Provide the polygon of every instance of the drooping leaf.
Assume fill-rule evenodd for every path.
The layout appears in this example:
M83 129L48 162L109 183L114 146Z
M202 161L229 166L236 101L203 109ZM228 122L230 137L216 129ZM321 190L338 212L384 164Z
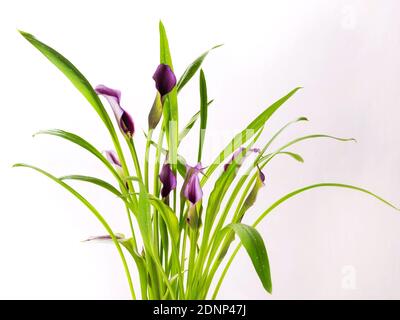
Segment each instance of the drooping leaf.
M92 212L97 219L103 226L111 237L113 242L114 243L121 258L125 271L127 277L130 289L133 299L136 299L136 297L133 286L132 281L130 274L125 257L120 246L119 242L114 233L109 225L103 217L94 206L79 193L74 189L70 186L61 180L49 173L37 167L26 164L19 163L12 166L15 167L23 167L32 169L40 173L49 178L64 188L77 198L81 202Z
M261 281L263 285L267 292L272 293L272 283L270 271L269 261L266 248L263 240L261 236L257 230L253 227L239 223L231 224L226 227L234 231L238 236L242 244L245 248Z
M337 183L319 183L300 188L287 194L275 202L266 210L260 215L253 225L253 227L257 226L264 218L267 215L274 209L278 206L283 203L287 200L301 193L315 188L326 187L336 187L340 188L351 189L367 194L375 198L380 201L396 210L400 211L400 209L393 204L372 192L366 189L351 185L347 184Z
M119 190L109 183L101 179L95 177L82 175L66 175L68 176L63 176L59 178L61 181L66 180L75 180L87 182L97 185L109 191L118 197L122 198L123 196Z
M123 184L122 180L118 174L115 169L105 157L102 153L91 144L81 137L73 133L57 129L51 129L49 130L43 130L38 132L33 135L35 136L44 134L56 136L62 138L80 146L88 151L100 160L110 171L113 175L119 182L119 183Z
M185 86L194 75L201 66L204 60L210 51L214 49L218 48L222 46L222 44L213 47L205 52L194 61L187 67L185 71L180 78L177 84L178 92Z

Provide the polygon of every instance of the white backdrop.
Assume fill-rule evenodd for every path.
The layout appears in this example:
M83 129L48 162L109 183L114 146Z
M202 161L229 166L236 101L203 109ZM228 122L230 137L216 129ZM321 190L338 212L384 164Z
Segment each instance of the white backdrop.
M38 174L22 169L10 169L14 162L33 163L59 175L74 173L98 175L109 178L97 161L75 146L51 137L30 137L38 129L59 128L79 133L101 149L111 148L111 144L95 113L82 97L58 71L15 31L19 28L32 33L64 54L77 65L93 84L103 83L122 90L122 102L135 118L138 149L143 147L142 129L146 128L147 116L155 91L151 77L158 63L158 20L162 19L168 31L175 68L178 74L199 54L215 44L224 43L223 47L210 54L204 65L210 95L216 102L210 110L207 155L209 160L228 140L229 136L242 128L261 110L296 86L304 86L271 120L264 139L288 121L302 115L309 116L310 123L297 125L282 136L277 146L293 137L308 133L326 133L358 139L358 143L343 143L326 140L306 142L292 149L305 157L305 164L299 164L283 157L272 163L266 172L267 181L257 204L248 215L250 222L270 204L284 194L304 185L322 181L338 181L363 186L400 205L399 129L400 37L399 1L218 1L16 1L1 2L0 15L1 44L0 57L1 114L0 121L1 158L0 164L0 298L130 298L120 259L111 244L81 244L80 239L105 233L88 211L62 189ZM220 292L220 298L256 299L363 298L400 298L400 214L371 198L353 191L322 189L310 191L282 205L259 226L269 252L274 288L272 297L265 293L245 252L241 252L232 267ZM94 200L116 231L128 232L124 213L117 200L93 187L75 184L77 188ZM197 75L194 82L182 91L180 106L183 119L188 119L198 106ZM188 159L195 160L195 148L186 143L184 153Z

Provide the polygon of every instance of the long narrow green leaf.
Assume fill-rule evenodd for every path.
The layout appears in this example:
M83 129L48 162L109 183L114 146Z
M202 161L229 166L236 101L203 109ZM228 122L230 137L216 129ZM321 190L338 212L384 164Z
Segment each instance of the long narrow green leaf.
M179 134L179 141L178 143L180 144L190 131L196 122L200 117L200 110L193 115L185 126L181 131ZM214 100L210 100L207 104L207 110L210 105L211 105Z
M148 279L148 272L146 267L146 263L143 256L140 255L134 248L133 242L133 238L128 238L130 239L120 239L119 241L126 249L131 255L133 258L136 264L139 273L141 290L142 300L147 299L147 294L148 286L150 286L150 284L147 279Z
M70 186L61 180L47 172L37 167L26 164L19 163L12 166L15 167L23 167L32 169L40 173L49 178L64 188L68 191L84 204L95 216L103 226L111 237L113 242L114 243L121 258L125 271L128 281L130 289L133 299L137 299L136 298L131 278L128 266L124 255L120 246L119 242L111 228L106 221L93 205L83 197L83 196Z
M56 136L62 138L71 142L83 148L88 151L100 160L110 171L120 184L124 185L122 180L114 168L98 149L97 149L91 144L87 141L81 137L73 133L57 129L52 129L48 130L43 130L38 132L33 135L35 136L44 134Z
M254 228L272 211L281 204L287 200L305 191L317 188L324 187L336 187L348 189L352 189L369 195L398 211L400 211L398 207L379 196L366 189L351 185L339 183L319 183L300 188L294 191L287 194L275 202L259 216L252 226ZM229 268L240 248L242 244L239 244L236 248L232 254L223 271L216 287L212 296L213 299L215 299L221 286L224 279Z
M267 215L274 209L281 204L287 200L301 193L315 188L326 187L337 187L341 188L352 189L360 192L365 193L375 198L380 201L396 210L400 211L400 209L391 203L381 197L366 189L351 185L347 184L337 183L320 183L318 184L310 185L296 190L287 194L275 202L266 210L260 215L253 225L254 227L258 225L264 218Z
M82 175L66 175L68 176L63 176L59 178L61 181L68 180L75 180L87 182L97 185L109 191L121 199L123 196L119 190L109 183L101 179L95 177Z
M162 22L163 21L159 21L159 25L160 45L160 63L169 65L172 70L173 70L173 68L171 56L169 47L169 43L165 28Z
M177 84L178 92L185 86L194 75L200 67L208 54L211 51L222 46L222 44L213 47L205 52L189 65L184 72L180 78Z
M135 178L139 185L139 193L138 212L136 216L141 233L146 251L153 252L151 244L152 234L152 225L150 209L150 203L149 196L144 185L140 180Z
M50 61L63 73L82 94L92 106L98 114L105 124L109 130L114 131L112 124L108 115L105 109L98 96L95 92L93 88L88 81L83 75L71 62L58 52L52 48L35 38L33 35L23 31L19 31L22 36L36 48Z
M266 249L262 238L258 231L253 227L239 223L227 225L227 228L231 229L238 235L240 239L242 244L245 248L262 283L267 292L272 293L272 283L270 271L269 261Z
M199 83L200 91L200 124L199 143L198 158L198 162L201 162L202 153L205 137L205 133L207 125L207 109L208 111L207 103L208 99L207 94L207 88L205 76L202 68L200 71L200 79Z
M235 150L250 139L268 120L284 103L300 89L300 86L290 92L285 96L278 100L266 109L259 115L241 132L236 135L220 153L216 158L213 163L209 166L206 172L201 181L201 183L203 186L211 175L222 162Z
M150 202L158 211L161 215L166 224L172 238L175 244L179 243L178 242L179 234L179 224L176 215L169 206L159 199L153 196L149 197Z
M169 150L169 160L172 165L173 171L176 172L177 162L177 152L179 136L178 106L177 91L177 87L175 86L172 91L168 93L167 98L164 103L164 107L163 111L164 115L165 127L167 137L167 141ZM169 43L165 28L161 20L159 24L160 42L160 63L169 65L173 71L173 66L170 52Z

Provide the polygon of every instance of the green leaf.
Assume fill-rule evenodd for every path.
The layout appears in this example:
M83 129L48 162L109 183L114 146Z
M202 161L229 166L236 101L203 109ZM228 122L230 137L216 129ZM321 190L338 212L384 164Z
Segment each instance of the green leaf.
M179 145L192 128L196 122L200 117L200 111L199 111L194 114L184 128L179 134ZM214 100L210 100L207 104L207 110L210 105L211 105Z
M133 299L136 299L135 293L126 260L121 248L119 242L111 228L103 217L92 204L83 197L83 196L70 186L61 180L49 173L37 167L26 164L19 163L12 166L15 167L23 167L32 169L40 173L49 178L64 188L68 191L84 204L95 216L98 220L103 226L111 237L113 242L114 243L121 258L126 274Z
M163 219L166 224L172 239L176 245L178 243L179 233L179 225L178 220L175 214L169 206L159 199L153 196L149 197L151 203L158 211L161 215Z
M285 96L278 100L266 109L259 115L241 132L236 135L220 153L213 162L208 168L206 172L201 181L201 183L203 186L211 175L222 162L235 150L246 142L261 128L262 128L272 115L292 96L301 88L299 86L290 92Z
M170 54L169 43L164 25L163 24L161 20L159 23L160 47L160 62L161 64L165 64L170 66L171 70L173 70L172 60Z
M285 154L289 156L295 160L299 162L304 163L304 160L301 155L300 155L296 153L286 151L284 152L280 152L280 154Z
M204 60L210 51L217 48L222 46L222 44L213 47L205 52L194 61L187 67L185 71L180 78L177 84L178 92L185 86L194 75L200 67L202 64Z
M341 188L352 189L360 192L365 193L375 198L380 201L396 210L400 211L400 209L391 203L381 197L366 189L351 185L339 183L318 183L320 184L315 184L304 187L296 190L287 194L272 204L268 209L263 212L253 225L254 227L258 225L264 217L270 213L274 209L281 204L287 200L301 193L315 188L326 187L337 187Z
M137 267L140 279L141 292L142 296L142 300L147 298L148 283L147 278L148 278L148 274L146 266L146 263L143 256L140 255L134 248L133 242L134 242L133 238L128 238L130 239L121 239L119 240L120 244L124 246L126 250L130 253L134 260Z
M67 59L62 55L52 48L38 40L32 35L23 31L19 31L22 36L36 48L64 74L72 83L82 94L92 106L98 114L105 124L110 131L115 132L110 119L105 109L98 96L95 92L93 88L88 81L78 69Z
M253 227L243 224L238 223L236 224L231 224L226 227L231 229L237 234L246 250L261 281L263 285L267 292L272 293L272 283L270 271L269 261L266 249L262 238L258 231Z
M138 211L136 216L140 231L143 238L143 242L146 249L146 251L152 252L151 240L152 238L152 225L150 209L150 203L149 196L143 183L138 179L137 180L139 187L139 194Z
M119 190L109 183L101 179L95 177L82 175L66 175L68 176L63 176L59 178L59 179L63 181L66 180L75 180L87 182L97 185L111 192L118 197L122 198L123 196Z
M207 88L205 76L202 68L200 71L200 79L199 83L200 89L200 124L199 143L198 158L198 162L201 162L202 152L204 143L206 127L207 127L207 111L208 107L207 103L208 99L207 94Z
M176 172L177 164L177 157L178 137L179 133L178 112L177 87L175 86L172 91L168 94L164 104L163 113L164 113L165 127L166 133L169 152L169 160L172 166L173 171ZM169 43L165 28L161 20L159 24L160 44L160 63L169 65L172 71L173 70L173 66L170 52Z
M77 135L73 133L57 129L51 129L49 130L43 130L36 133L33 136L45 134L59 137L69 141L80 146L88 151L100 160L110 171L120 184L124 185L123 181L113 166L109 162L102 154L102 153L91 144L84 139Z

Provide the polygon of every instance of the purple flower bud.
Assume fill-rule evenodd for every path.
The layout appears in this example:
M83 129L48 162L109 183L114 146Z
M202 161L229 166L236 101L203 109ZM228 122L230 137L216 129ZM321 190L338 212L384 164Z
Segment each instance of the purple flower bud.
M224 172L228 169L229 165L234 162L239 155L245 151L245 148L243 147L239 147L233 154L231 158L228 163L224 164ZM243 162L246 155L247 154L243 154L241 159L237 165L239 168L242 163ZM247 151L249 151L257 153L261 152L259 148L252 148Z
M202 199L203 195L202 188L201 190L200 180L198 175L202 172L203 168L199 162L196 166L192 167L188 165L186 167L186 175L184 183L182 189L182 193L185 198L190 201L192 205L194 205Z
M108 101L114 113L116 119L120 128L122 133L126 135L127 137L132 138L135 130L133 120L131 116L120 106L121 92L118 90L112 89L103 85L100 85L95 88L95 90L98 95L103 95Z
M106 158L113 166L121 178L124 178L124 174L122 166L116 153L112 150L105 150L104 153Z
M161 194L163 198L164 198L168 197L169 193L176 188L177 184L177 180L171 168L170 164L166 163L164 163L159 176L160 180L163 185L161 190Z
M157 68L153 76L153 78L155 82L156 87L162 97L169 93L175 86L176 84L176 79L175 75L169 66L165 64L160 64Z
M115 151L111 150L107 150L105 151L104 152L106 157L108 161L116 167L122 168L122 166Z

